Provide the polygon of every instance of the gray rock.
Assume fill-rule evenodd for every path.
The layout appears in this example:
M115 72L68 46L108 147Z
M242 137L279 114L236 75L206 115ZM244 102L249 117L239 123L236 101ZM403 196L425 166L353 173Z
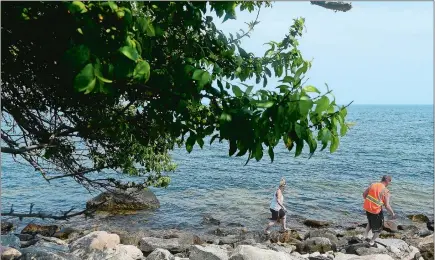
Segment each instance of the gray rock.
M234 244L241 241L242 238L240 236L232 235L227 235L229 236L221 237L219 240L219 244L223 245L224 244Z
M135 210L154 209L160 207L160 203L152 191L148 189L146 190L141 190L130 188L125 191L121 190L117 190L112 192L104 192L90 200L86 204L86 208L91 209L96 209L99 211L103 211L114 212Z
M251 238L249 239L247 239L234 243L235 248L236 247L240 245L254 245L258 242L255 239Z
M376 254L372 255L369 255L353 257L348 259L349 260L394 260L391 256L384 254Z
M326 227L330 225L330 222L325 221L321 221L317 220L308 219L304 221L304 224L307 226L317 228Z
M119 236L115 234L111 234L104 231L95 231L83 237L78 239L70 244L70 251L81 259L93 260L94 259L113 259L134 260L143 258L143 254L137 247L130 245L125 245L119 244L120 240Z
M58 231L59 227L56 225L41 225L30 223L21 231L21 234L27 234L34 235L39 234L44 236L49 237L53 235Z
M248 245L240 245L234 250L229 259L230 260L294 260L298 259L298 258L282 252L278 252L271 250L267 250L258 248Z
M173 238L167 239L151 237L143 237L139 243L139 247L141 251L146 252L151 252L158 248L160 248L168 250L171 252L182 252L188 249L192 244L182 243L179 242L181 241L177 238Z
M298 252L303 253L308 253L319 252L324 253L331 250L336 251L336 247L331 242L328 238L322 237L313 237L315 238L310 238L298 244L297 243L297 248Z
M430 235L434 233L433 232L427 229L422 229L424 230L420 230L418 233L419 236L421 237L425 237Z
M4 235L12 231L14 227L13 223L5 221L1 221L0 226L1 224L1 235Z
M203 219L202 223L204 224L219 225L221 224L221 221L217 219L216 219L210 215L205 215L204 217L203 215Z
M226 249L220 246L216 245L207 245L205 246L195 245L190 248L190 252L189 259L192 260L228 260L228 253Z
M18 249L21 247L20 241L18 237L12 234L7 234L9 235L1 235L1 245L6 247L10 247Z
M8 247L6 247L0 246L1 248L1 259L4 260L16 260L20 258L22 254L21 253L21 252L14 248Z
M328 230L324 229L326 230L312 230L308 232L305 236L305 239L317 237L325 237L329 239L333 244L337 245L338 243L338 239L335 232Z
M36 260L34 259L42 260L80 260L82 259L70 253L67 253L59 251L53 251L52 249L41 247L43 248L33 247L29 247L21 250L22 256L20 260Z
M149 260L174 260L175 258L168 250L159 248L157 249L155 249L152 253L148 255L146 259Z
M386 254L388 251L388 250L384 248L379 248L371 247L367 248L365 247L361 247L357 249L356 250L357 255L361 256L368 255L382 254Z

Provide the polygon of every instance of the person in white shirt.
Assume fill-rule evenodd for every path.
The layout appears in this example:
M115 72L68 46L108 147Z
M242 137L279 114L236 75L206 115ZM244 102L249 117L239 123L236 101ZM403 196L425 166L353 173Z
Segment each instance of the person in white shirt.
M284 201L283 192L284 191L286 186L286 182L284 178L282 178L280 182L280 184L278 188L275 192L270 204L270 210L272 214L271 222L269 223L264 231L264 232L268 234L270 233L269 229L276 224L279 224L281 221L282 227L282 231L287 231L286 224L286 215L287 209L284 207L283 202Z

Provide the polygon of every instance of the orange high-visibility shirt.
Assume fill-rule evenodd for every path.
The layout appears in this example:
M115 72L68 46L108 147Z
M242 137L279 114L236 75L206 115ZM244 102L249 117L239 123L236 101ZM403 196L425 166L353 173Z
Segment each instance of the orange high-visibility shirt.
M389 192L387 188L381 183L373 183L369 188L369 190L364 202L363 208L367 211L373 214L377 214L380 213L385 202L385 195Z

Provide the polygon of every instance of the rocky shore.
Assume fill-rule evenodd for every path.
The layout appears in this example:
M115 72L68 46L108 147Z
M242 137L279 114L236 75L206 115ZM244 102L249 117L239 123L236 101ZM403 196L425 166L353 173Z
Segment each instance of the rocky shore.
M1 259L27 259L64 260L87 259L163 260L187 259L196 260L265 260L269 259L284 260L326 260L330 259L341 260L370 260L413 259L417 260L434 259L433 221L422 215L410 216L413 221L413 225L386 225L375 247L369 247L367 242L363 241L364 224L344 227L336 226L328 222L313 220L304 220L304 229L292 230L282 233L275 231L268 235L260 231L248 230L244 227L231 225L221 225L220 221L209 216L204 217L204 223L212 226L210 233L196 234L180 230L148 230L135 233L122 230L80 230L69 227L60 227L55 225L45 226L33 224L28 225L18 233L11 223L2 222L1 253Z

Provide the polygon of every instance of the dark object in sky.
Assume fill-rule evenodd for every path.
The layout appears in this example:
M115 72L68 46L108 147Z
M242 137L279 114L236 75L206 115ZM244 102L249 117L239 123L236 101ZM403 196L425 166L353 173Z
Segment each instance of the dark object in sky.
M320 6L325 8L328 9L334 10L335 12L339 11L346 12L350 10L351 10L352 6L351 3L348 3L336 1L311 1L310 0L311 4Z

